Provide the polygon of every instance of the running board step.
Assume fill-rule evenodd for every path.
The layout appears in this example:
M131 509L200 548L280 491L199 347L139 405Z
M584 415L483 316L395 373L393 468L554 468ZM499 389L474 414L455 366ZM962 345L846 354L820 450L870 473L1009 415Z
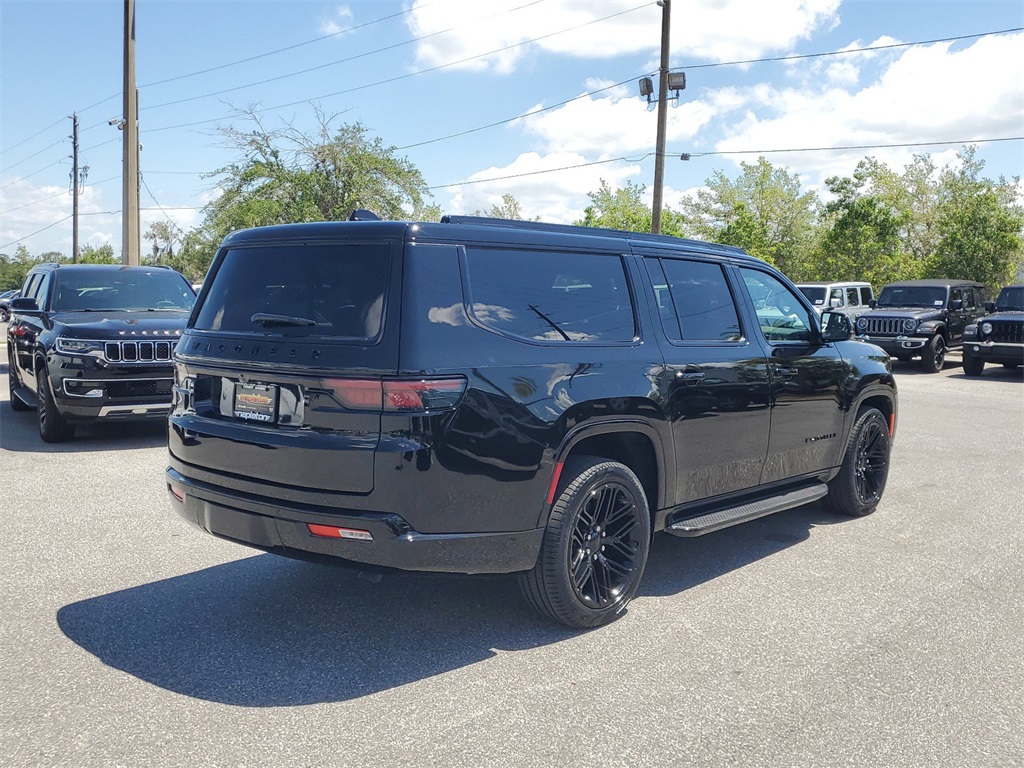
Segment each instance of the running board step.
M17 386L10 393L11 398L16 398L30 408L37 408L37 399L34 393L25 386Z
M826 484L820 483L778 495L761 499L737 506L720 509L697 516L680 520L669 525L665 530L669 534L681 537L695 537L809 503L822 498L829 492Z

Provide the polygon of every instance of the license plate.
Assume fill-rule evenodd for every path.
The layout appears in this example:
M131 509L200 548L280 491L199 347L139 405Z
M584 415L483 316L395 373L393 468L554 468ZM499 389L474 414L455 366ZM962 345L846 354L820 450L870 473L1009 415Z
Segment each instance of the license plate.
M233 413L236 418L264 422L275 422L277 413L278 389L276 385L237 382L235 385Z

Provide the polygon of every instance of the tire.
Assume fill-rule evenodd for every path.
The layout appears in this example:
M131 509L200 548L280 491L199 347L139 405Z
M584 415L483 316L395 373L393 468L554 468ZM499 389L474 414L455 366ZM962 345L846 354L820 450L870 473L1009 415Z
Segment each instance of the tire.
M74 437L74 425L68 423L60 413L53 397L45 365L39 365L37 369L37 417L40 435L44 442L51 443L66 442Z
M13 355L9 352L8 357L9 398L10 406L14 411L26 411L31 410L30 406L26 404L13 394L15 389L19 387L20 383L15 372Z
M947 350L944 338L941 334L935 334L922 352L922 368L929 373L937 373L942 371L945 360Z
M650 512L642 485L630 469L620 463L591 457L581 457L565 462L563 480L551 512L537 564L532 569L520 575L520 585L526 598L539 612L567 626L580 629L601 626L614 620L622 614L639 587L648 556L651 538Z
M963 359L963 368L965 375L974 377L982 375L984 369L985 363L984 359L970 355L965 353Z
M0 308L0 323L4 323L8 322L9 318L9 313L6 309Z
M829 489L826 501L830 509L840 514L853 517L862 517L874 511L881 499L886 483L889 470L891 443L887 421L881 412L873 407L859 412L849 438L839 473L828 483Z

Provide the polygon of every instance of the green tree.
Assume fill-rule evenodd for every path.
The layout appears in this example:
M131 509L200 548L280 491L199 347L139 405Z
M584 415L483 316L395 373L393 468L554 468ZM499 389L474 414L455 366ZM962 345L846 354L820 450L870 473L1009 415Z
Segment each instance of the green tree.
M601 178L599 190L587 194L591 202L585 209L583 219L573 223L579 226L598 227L644 233L650 233L652 224L652 210L642 199L646 189L645 185L628 182L625 187L613 190L605 180ZM662 234L677 236L682 235L682 217L670 208L664 208L662 214Z
M798 176L772 165L762 156L755 164L741 163L742 174L733 181L718 170L706 183L706 188L699 190L695 199L684 200L682 208L687 234L705 240L742 247L753 255L772 263L791 277L801 279L809 259L814 237L814 227L817 198L812 192L802 193Z
M79 263L86 264L113 264L120 263L119 259L115 258L114 250L112 245L108 243L98 247L94 247L87 244L80 248L79 255Z
M936 223L939 239L935 252L925 263L925 276L978 280L994 290L1012 280L1022 263L1024 214L1016 198L1016 178L1011 184L1002 178L996 181L981 177L984 161L977 159L975 147L965 147L959 154L960 164L958 168L947 167L941 174L942 201Z
M496 204L492 205L490 209L485 212L480 210L475 211L474 215L511 220L526 220L520 202L511 194L506 193L502 195L502 201L500 205ZM534 219L539 221L539 217Z
M148 263L159 264L166 264L174 260L176 248L180 248L182 237L182 230L170 220L159 220L152 223L143 235L144 239L151 241L152 245L152 253L143 259Z
M236 160L209 175L223 193L205 207L203 224L184 238L180 257L168 260L191 276L205 271L219 242L231 231L242 228L286 223L343 220L355 209L368 209L385 219L439 219L439 210L428 202L429 191L420 171L409 160L396 156L394 147L386 146L379 137L371 137L361 123L344 124L334 129L333 119L316 110L318 128L309 134L286 124L274 130L266 127L259 113L251 110L240 113L253 127L246 131L231 126L220 130L227 146L239 155Z

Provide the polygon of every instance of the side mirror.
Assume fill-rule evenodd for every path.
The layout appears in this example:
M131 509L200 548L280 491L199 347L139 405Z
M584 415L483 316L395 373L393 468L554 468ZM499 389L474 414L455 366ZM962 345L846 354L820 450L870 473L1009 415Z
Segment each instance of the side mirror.
M821 315L822 323L822 338L824 342L835 342L847 340L851 338L853 329L848 316L839 312L826 311Z
M832 297L829 302L829 306L832 308L836 308L842 306L842 299L836 297Z
M34 298L16 298L10 302L9 308L12 312L19 311L38 311L38 306Z
M995 312L995 303L990 301L984 303L984 308L986 312L990 314Z
M873 298L869 300L868 304L871 309L875 309L877 305L877 299Z
M961 310L963 307L963 301L959 299L950 301L950 309L957 311Z

